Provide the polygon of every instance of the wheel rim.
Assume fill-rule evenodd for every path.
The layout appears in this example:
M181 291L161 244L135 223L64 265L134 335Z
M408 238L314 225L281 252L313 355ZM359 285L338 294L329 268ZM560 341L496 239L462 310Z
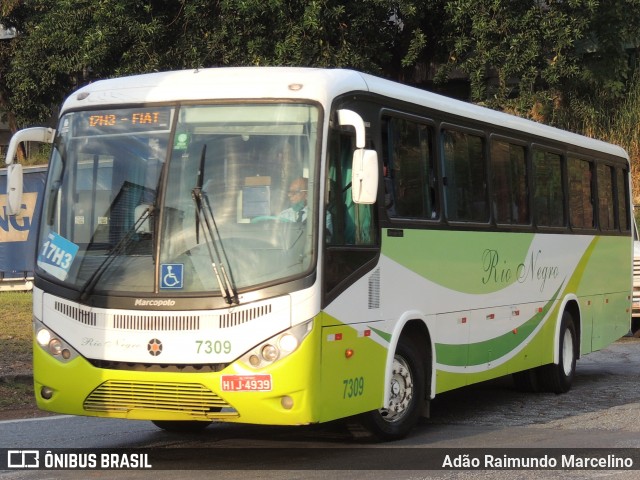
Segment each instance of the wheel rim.
M396 355L393 362L390 386L390 396L387 408L381 410L382 417L388 422L397 422L408 412L410 403L413 397L414 383L411 371L405 359Z
M574 351L573 344L573 337L570 330L566 329L564 333L562 349L562 365L564 372L565 376L570 376L572 372L573 368Z

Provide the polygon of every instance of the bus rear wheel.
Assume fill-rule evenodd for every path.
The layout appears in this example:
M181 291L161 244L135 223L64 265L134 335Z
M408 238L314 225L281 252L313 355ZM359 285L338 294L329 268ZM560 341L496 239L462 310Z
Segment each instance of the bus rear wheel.
M178 432L182 433L197 432L201 431L208 427L212 423L208 421L151 421L154 425L161 429L172 432Z
M547 391L559 394L564 393L570 390L575 375L577 355L578 350L576 330L572 315L566 310L562 316L559 339L559 360L558 364L551 364L539 367L538 375L543 391Z
M421 415L424 404L425 394L425 366L416 344L405 337L401 337L398 344L394 357L389 387L389 401L384 408L367 412L361 415L361 421L365 428L381 440L386 441L396 440L405 437L417 422Z

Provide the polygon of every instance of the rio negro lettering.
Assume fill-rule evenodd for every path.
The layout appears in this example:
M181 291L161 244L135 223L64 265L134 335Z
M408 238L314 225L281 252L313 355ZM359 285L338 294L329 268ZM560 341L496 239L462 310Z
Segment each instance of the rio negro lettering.
M499 252L494 249L485 249L482 255L482 271L483 269L482 282L484 285L491 284L500 284L507 285L515 281L519 283L532 282L539 281L541 293L544 290L547 280L554 279L559 276L559 270L558 266L542 264L541 258L543 253L541 249L536 252L532 251L529 257L523 262L516 264L509 264L506 260L501 262Z

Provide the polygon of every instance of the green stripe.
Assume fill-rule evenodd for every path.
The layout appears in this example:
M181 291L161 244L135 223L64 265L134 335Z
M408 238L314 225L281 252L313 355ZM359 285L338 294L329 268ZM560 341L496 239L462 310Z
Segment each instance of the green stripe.
M369 327L370 329L382 338L388 343L392 340L391 339L392 335L383 331L380 330L372 327Z
M560 291L561 286L555 293L552 298L543 308L542 311L537 313L524 323L517 327L517 335L510 331L498 337L491 339L479 342L467 344L444 344L440 343L436 344L436 357L439 364L462 367L467 366L480 365L497 359L507 354L529 337L535 329L542 321L549 311L557 298Z

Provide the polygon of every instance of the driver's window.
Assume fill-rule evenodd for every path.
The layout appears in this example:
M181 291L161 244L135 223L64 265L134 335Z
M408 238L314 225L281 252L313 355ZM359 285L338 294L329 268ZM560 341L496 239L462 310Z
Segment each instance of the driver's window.
M332 219L332 234L325 237L324 274L325 290L327 297L325 301L329 300L358 277L354 274L363 266L377 257L378 233L376 219L374 215L376 205L357 205L352 201L351 180L352 159L355 145L353 136L339 132L335 132L330 138L327 180L327 217Z
M351 178L352 159L355 148L353 136L342 134L333 136L330 147L329 158L328 185L327 184L328 197L327 208L332 220L333 233L328 241L331 245L375 245L377 241L376 228L374 218L374 205L355 204L352 199Z

